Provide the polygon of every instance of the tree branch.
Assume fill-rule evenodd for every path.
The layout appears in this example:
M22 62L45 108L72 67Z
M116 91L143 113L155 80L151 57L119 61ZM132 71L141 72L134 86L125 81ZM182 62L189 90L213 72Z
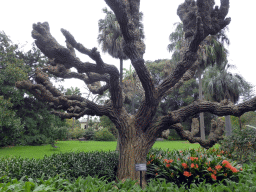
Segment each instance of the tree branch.
M174 71L170 76L165 79L158 89L159 97L161 97L181 79L186 71L193 65L197 58L197 52L199 44L210 34L212 35L216 34L227 25L230 23L231 19L229 18L225 19L229 8L229 0L222 0L221 8L220 10L217 8L213 9L214 1L210 0L200 0L196 2L193 0L186 0L185 3L181 4L178 9L177 13L183 23L183 29L185 33L184 55Z

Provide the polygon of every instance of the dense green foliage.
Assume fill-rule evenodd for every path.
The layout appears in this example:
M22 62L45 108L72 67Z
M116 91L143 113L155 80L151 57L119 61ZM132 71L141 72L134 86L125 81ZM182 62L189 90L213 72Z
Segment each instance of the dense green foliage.
M223 141L222 139L219 143L221 144L221 149L223 150L227 150L229 154L231 154L233 159L238 161L242 163L247 163L251 161L256 161L256 129L251 128L247 127L241 129L237 127L238 128L233 129L233 132L231 136L225 137Z
M2 95L1 97L0 95L0 146L4 146L13 144L18 137L19 137L23 130L24 126L21 122L20 118L16 115L15 111L11 110L12 105L9 100L5 100Z
M39 101L27 92L20 90L15 87L15 82L23 80L34 80L34 74L37 67L41 66L47 62L47 60L37 48L33 44L33 48L27 52L23 52L19 50L18 45L12 43L11 41L4 32L0 32L0 91L1 101L0 108L3 112L1 117L0 132L0 146L14 145L17 144L24 145L28 144L35 145L39 145L45 143L53 142L53 140L63 138L63 132L66 131L59 128L65 126L65 121L61 121L60 118L56 117L50 113L50 109L44 103Z
M109 181L115 179L117 169L118 159L118 155L114 152L100 152L96 151L87 153L81 152L72 152L68 153L54 154L51 156L46 156L42 159L31 159L15 157L11 158L0 158L0 177L5 176L5 179L9 179L15 178L20 179L24 176L30 177L34 179L39 178L44 174L44 180L58 175L71 181L73 181L80 176L85 177L89 175L93 177L97 175L101 177L103 176L107 176Z

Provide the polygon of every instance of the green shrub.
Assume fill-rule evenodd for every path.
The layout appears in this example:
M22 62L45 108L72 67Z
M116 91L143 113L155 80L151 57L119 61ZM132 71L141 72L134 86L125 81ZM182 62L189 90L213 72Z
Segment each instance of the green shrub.
M64 127L54 127L53 130L53 135L54 135L53 139L56 140L67 140L68 138L68 129L65 125Z
M85 132L85 130L83 129L80 128L82 127L77 127L73 129L69 129L68 132L68 138L73 139L78 139L82 137L83 137L83 136Z
M99 176L99 177L106 176L107 181L112 181L116 179L117 168L118 164L118 154L114 152L100 152L99 151L86 153L82 152L78 153L71 152L69 153L55 154L51 156L46 156L42 159L30 159L17 157L9 158L0 158L0 177L5 176L5 180L9 181L14 178L21 179L24 175L34 179L41 178L43 174L45 176L41 179L45 180L60 174L62 177L73 181L79 177L86 177L90 174L92 177ZM4 181L0 180L0 183Z
M220 146L221 145L220 149L225 150L232 155L232 159L233 159L241 163L249 163L252 161L256 162L255 156L256 157L255 151L256 153L256 129L245 127L247 128L242 128L242 130L239 129L241 128L234 128L232 132L232 135L228 137L225 136L223 140L219 141Z
M114 135L110 132L109 131L107 128L103 128L102 130L96 132L94 136L94 140L99 141L114 141L116 140Z
M83 137L87 140L94 140L94 137L95 133L94 129L90 127L91 128L87 128L84 133Z
M24 143L22 144L29 145L37 145L48 144L50 141L50 139L46 137L46 136L42 134L37 134L39 135L31 136L23 136L21 140L23 140Z

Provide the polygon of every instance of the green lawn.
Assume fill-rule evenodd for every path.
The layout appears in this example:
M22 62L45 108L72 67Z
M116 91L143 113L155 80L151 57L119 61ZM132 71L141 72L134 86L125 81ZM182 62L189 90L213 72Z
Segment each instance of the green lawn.
M53 154L54 153L62 153L74 151L81 151L85 152L94 151L114 151L116 148L117 142L115 141L108 142L102 141L58 141L56 145L60 148L54 148L50 145L36 146L21 146L9 147L0 149L0 157L6 156L5 157L19 156L25 158L42 158L46 155L48 156ZM170 150L177 149L182 150L192 148L197 148L201 145L197 144L190 144L189 142L181 141L158 141L154 144L153 148L170 149ZM218 148L219 144L215 144L214 148Z

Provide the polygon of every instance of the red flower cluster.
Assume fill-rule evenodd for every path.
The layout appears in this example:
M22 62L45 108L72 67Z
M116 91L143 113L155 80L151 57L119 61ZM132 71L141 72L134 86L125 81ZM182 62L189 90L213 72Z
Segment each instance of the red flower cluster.
M188 168L187 164L186 163L182 163L182 165L185 169Z
M227 160L223 160L222 164L227 168L229 169L234 173L240 172L236 169L236 168L231 165Z
M190 172L184 171L183 175L188 177L192 175Z

